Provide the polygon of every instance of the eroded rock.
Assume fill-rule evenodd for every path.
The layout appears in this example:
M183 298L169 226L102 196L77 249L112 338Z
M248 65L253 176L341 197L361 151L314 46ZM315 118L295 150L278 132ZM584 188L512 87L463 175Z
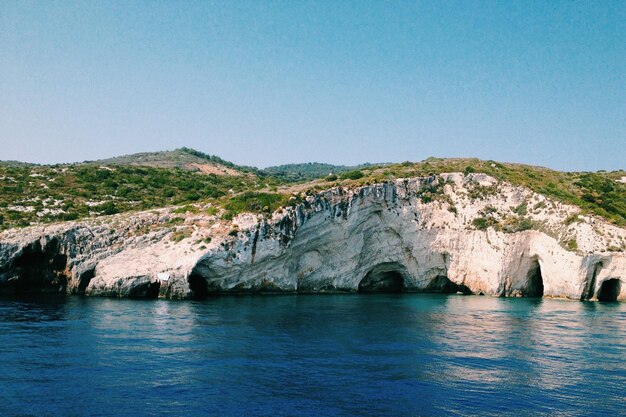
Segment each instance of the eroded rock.
M521 187L515 187L482 174L451 174L421 178L413 178L355 188L335 188L307 197L302 204L277 211L269 218L247 213L230 222L197 214L182 215L183 220L172 227L172 214L166 209L87 221L8 231L0 235L0 292L55 291L100 296L151 298L203 298L212 294L243 293L394 292L436 292L533 297L561 297L575 299L626 300L626 262L623 252L608 252L607 248L625 244L626 231L596 218L593 222L566 222L579 209L554 202ZM511 231L523 220L538 230ZM522 220L515 212L521 204L530 207ZM577 241L577 251L566 249L566 239ZM238 234L229 233L237 225Z

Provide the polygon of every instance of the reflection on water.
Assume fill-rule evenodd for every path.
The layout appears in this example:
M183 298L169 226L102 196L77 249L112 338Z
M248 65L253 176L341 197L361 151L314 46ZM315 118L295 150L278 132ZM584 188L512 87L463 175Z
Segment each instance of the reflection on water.
M412 295L270 296L213 298L203 302L138 301L71 297L0 299L0 415L104 415L423 415L617 415L623 412L626 381L626 306L622 303L604 304L535 299L504 299L474 296Z

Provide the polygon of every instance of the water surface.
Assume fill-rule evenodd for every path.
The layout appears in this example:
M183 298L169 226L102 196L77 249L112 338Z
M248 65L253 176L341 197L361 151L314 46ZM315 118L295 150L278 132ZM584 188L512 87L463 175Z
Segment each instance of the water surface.
M622 415L626 413L626 303L588 303L534 299L505 299L475 296L413 295L315 295L311 296L273 296L219 297L200 302L146 301L73 297L17 299L0 299L0 416L145 416L168 415L264 416L503 415L559 415L563 416Z

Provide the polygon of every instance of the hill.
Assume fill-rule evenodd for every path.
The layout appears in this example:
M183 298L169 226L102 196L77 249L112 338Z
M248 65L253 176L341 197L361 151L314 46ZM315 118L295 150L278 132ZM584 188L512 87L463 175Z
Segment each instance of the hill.
M450 172L485 173L499 180L523 187L561 202L581 207L582 212L600 216L619 226L626 226L626 172L622 170L610 172L562 172L540 167L467 158L446 159L430 158L417 163L407 162L397 164L344 166L316 163L284 165L263 170L235 165L220 158L187 148L172 151L144 153L76 164L60 165L36 165L16 163L0 163L0 230L11 228L170 206L185 206L199 203L216 205L226 210L222 213L228 218L245 211L269 213L282 205L298 203L303 195L334 187L355 187L369 184L389 182L398 178L421 177ZM475 192L497 194L497 189L485 188Z
M257 173L258 169L250 167L240 166L214 155L210 155L190 148L183 147L170 151L151 152L141 153L116 157L95 161L87 161L84 163L109 166L114 165L150 167L153 168L177 168L190 171L197 171L206 174L237 176L252 173Z
M208 199L215 199L231 194L272 184L272 180L262 180L249 169L231 164L216 157L192 155L188 149L175 151L133 155L100 161L60 165L35 165L8 163L0 163L0 229L46 223L149 209L157 207L185 204Z

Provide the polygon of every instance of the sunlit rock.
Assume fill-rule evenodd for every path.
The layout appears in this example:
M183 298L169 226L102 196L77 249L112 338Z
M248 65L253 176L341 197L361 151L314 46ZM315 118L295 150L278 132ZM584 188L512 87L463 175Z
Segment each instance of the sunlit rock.
M623 253L608 248L624 248L626 231L594 216L590 221L567 222L580 210L481 174L452 173L352 188L335 188L307 197L303 203L276 211L270 218L247 213L228 222L214 216L183 214L183 223L173 228L168 210L111 216L105 219L7 231L0 235L0 292L55 291L103 296L134 297L201 298L214 294L237 293L430 292L474 294L514 297L560 297L581 300L626 300L626 261Z

